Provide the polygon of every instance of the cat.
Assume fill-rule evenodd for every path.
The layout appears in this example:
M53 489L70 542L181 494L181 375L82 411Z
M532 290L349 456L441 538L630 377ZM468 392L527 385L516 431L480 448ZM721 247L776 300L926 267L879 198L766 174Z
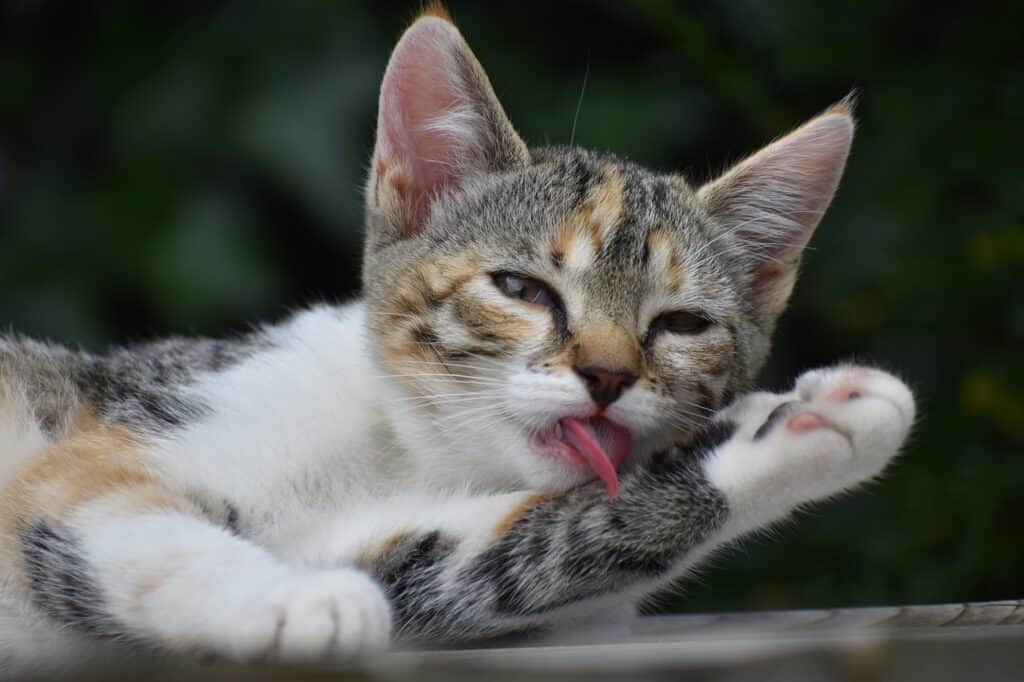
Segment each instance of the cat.
M913 394L898 378L877 369L846 365L806 372L786 393L750 392L794 283L801 254L836 191L853 137L850 104L840 102L699 188L607 154L570 147L528 148L506 117L483 71L448 14L433 5L406 30L392 53L381 86L375 147L366 188L363 300L316 306L236 338L218 340L177 338L118 349L102 357L16 336L0 339L0 589L5 619L0 660L6 669L71 670L98 656L209 655L229 660L302 662L357 657L397 643L459 642L572 622L637 601L683 576L718 546L878 475L903 444L915 419Z

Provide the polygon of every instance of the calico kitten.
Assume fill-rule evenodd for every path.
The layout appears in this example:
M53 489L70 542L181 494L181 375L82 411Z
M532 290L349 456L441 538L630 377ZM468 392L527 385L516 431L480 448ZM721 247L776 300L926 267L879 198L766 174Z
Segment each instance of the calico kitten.
M508 121L484 73L448 16L435 8L417 20L399 40L383 78L375 152L366 189L365 301L309 309L282 323L230 340L174 339L93 355L11 336L0 341L0 587L7 625L0 632L3 664L73 666L110 651L201 653L238 660L304 661L361 654L397 641L458 641L547 626L635 601L679 577L718 545L877 475L902 444L914 419L914 398L898 379L870 368L840 367L806 373L787 394L745 394L766 357L773 328L791 292L801 253L837 187L854 130L848 106L838 104L702 187L582 148L527 148Z

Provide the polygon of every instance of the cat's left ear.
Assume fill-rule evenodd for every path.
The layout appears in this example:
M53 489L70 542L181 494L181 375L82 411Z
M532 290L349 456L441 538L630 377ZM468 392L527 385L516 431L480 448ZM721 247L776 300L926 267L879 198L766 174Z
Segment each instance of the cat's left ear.
M853 137L854 125L849 100L838 104L739 163L720 177L701 188L698 195L713 222L714 237L728 254L741 264L748 278L748 284L756 309L773 317L783 311L795 281L801 255L832 199L842 175Z
M428 220L435 199L473 175L528 165L530 154L498 102L488 78L448 14L437 4L433 4L407 29L393 51L384 76L380 94L376 142L369 182L367 201L391 235L371 235L389 241L417 234Z

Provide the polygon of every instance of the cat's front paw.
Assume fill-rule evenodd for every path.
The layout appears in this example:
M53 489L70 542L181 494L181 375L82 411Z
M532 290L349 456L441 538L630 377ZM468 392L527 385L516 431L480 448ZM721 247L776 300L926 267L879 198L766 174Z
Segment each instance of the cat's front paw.
M243 661L302 663L355 657L382 650L388 645L391 632L391 614L389 604L380 586L366 574L353 568L297 574L274 585L265 594L255 597L242 613L226 653L230 658Z
M710 457L705 467L710 482L725 494L735 517L746 518L754 525L776 518L803 503L831 496L878 475L907 438L915 416L914 398L905 384L887 372L856 366L842 366L807 372L799 378L793 391L785 394L756 393L745 397L726 411L724 416L737 425L734 437Z

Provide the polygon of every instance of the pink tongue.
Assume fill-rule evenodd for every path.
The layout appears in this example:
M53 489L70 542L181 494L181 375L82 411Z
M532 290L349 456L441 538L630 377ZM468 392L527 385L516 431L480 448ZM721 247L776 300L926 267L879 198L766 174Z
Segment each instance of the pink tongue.
M609 497L617 497L619 486L617 475L617 468L629 450L630 439L628 430L600 417L584 421L569 416L561 420L565 435L565 440L581 455L592 470L605 483ZM600 441L606 442L603 448Z

